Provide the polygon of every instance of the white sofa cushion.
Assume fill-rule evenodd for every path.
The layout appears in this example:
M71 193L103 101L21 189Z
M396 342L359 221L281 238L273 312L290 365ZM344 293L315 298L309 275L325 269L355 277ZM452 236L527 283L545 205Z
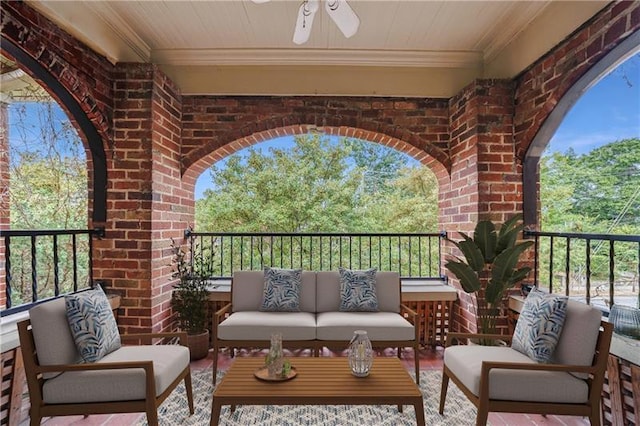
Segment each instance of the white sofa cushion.
M316 336L316 325L315 314L308 312L263 312L257 311L249 311L235 312L218 325L218 339L223 340L260 340L269 341L272 333L277 332L281 332L285 348L287 340L314 340Z
M392 312L325 312L317 314L317 326L316 335L318 340L334 340L349 341L353 336L355 330L365 330L370 340L378 341L406 340L411 341L415 339L415 330L413 325L399 314Z
M234 271L231 289L231 293L233 308L233 312L252 311L259 311L261 306L264 290L264 271ZM300 302L299 307L301 312L315 312L316 308L316 273L312 271L302 271L300 293Z
M585 381L565 372L529 371L494 369L489 372L490 381L489 394L490 399L521 401L567 403L582 403L588 400L588 387ZM479 395L481 367L483 361L528 363L526 364L537 364L525 355L509 347L479 346L452 346L447 348L444 353L444 363L475 396Z
M143 369L124 369L120 370L87 371L77 372L66 372L54 378L46 380L43 386L43 399L45 403L67 403L141 400L145 398L145 374ZM185 346L173 345L143 345L141 346L124 346L102 358L98 363L152 360L154 365L154 374L156 387L155 392L156 396L164 392L180 373L189 365L190 357L189 349Z
M40 365L50 365L73 364L80 362L81 358L70 330L66 312L66 307L64 298L60 298L34 306L29 311L29 315L33 330L33 335ZM43 377L48 378L55 377L58 373L45 373Z
M340 292L340 275L338 271L317 271L317 278L316 288L317 296L317 312L336 312L340 310L341 297ZM381 271L376 272L376 292L378 303L378 309L382 312L400 312L400 280L398 272Z

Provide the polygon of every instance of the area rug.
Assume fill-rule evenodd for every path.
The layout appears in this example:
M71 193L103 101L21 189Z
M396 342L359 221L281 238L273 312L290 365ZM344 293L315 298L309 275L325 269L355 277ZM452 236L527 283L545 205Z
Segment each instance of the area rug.
M352 406L348 405L328 406L255 406L244 405L237 407L234 413L230 413L228 405L222 408L219 425L224 426L246 426L250 425L273 426L357 426L366 425L385 426L416 425L415 412L413 406L404 406L404 413L399 413L396 406ZM420 388L423 395L426 424L430 426L439 425L454 426L475 425L476 409L464 396L453 383L450 383L445 408L445 415L441 416L438 412L441 382L441 370L421 370ZM192 372L195 413L189 417L184 384L180 385L161 406L158 411L160 425L208 425L210 419L212 387L211 378L211 369ZM218 383L224 374L219 372ZM139 426L147 425L146 418Z

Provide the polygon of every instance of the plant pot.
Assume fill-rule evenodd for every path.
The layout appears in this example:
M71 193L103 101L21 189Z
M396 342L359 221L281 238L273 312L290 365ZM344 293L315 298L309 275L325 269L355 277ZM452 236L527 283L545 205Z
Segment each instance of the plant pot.
M196 334L189 334L187 337L188 345L190 352L190 360L198 360L204 358L208 355L209 347L209 330L206 330L202 333Z

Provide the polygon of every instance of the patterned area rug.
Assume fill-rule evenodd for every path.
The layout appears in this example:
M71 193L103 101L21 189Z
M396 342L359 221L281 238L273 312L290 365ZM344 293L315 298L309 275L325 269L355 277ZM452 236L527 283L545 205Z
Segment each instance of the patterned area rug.
M358 426L362 425L391 426L407 425L412 426L416 424L414 407L404 405L404 413L399 413L396 406L250 406L237 406L235 413L231 413L228 405L222 408L220 419L220 426L245 426L250 425L273 426ZM476 409L464 396L453 383L450 383L445 408L445 415L441 416L438 411L441 381L441 370L426 370L421 372L421 389L424 399L426 425L461 426L475 424ZM182 383L159 408L159 425L209 425L212 393L211 369L192 372L195 411L194 415L188 417L188 407L184 387ZM218 383L224 373L219 373ZM145 419L139 426L147 425Z

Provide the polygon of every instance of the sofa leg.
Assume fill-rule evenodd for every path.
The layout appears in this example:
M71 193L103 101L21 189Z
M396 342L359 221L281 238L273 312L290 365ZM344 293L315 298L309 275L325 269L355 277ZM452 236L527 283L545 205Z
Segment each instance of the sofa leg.
M217 377L217 367L219 351L218 350L218 346L217 341L214 345L213 349L212 370L213 370L212 375L212 383L215 388Z

